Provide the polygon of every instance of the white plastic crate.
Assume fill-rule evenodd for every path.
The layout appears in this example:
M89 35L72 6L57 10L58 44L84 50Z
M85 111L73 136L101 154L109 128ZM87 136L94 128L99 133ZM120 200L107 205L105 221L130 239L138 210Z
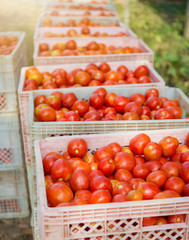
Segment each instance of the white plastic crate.
M44 57L38 56L39 50L39 44L42 43L48 43L50 48L50 49L57 43L57 39L48 39L47 41L41 40L38 41L35 45L33 59L34 57L34 63L36 66L45 65L63 64L68 63L88 63L108 61L139 61L146 60L150 62L153 66L154 60L154 54L152 50L141 40L133 38L133 39L125 37L119 38L113 37L115 38L105 38L101 39L95 38L78 38L76 41L78 47L85 47L89 43L92 41L96 41L98 43L102 43L106 45L106 46L110 46L113 45L117 47L135 47L139 48L142 52L141 53L119 54L94 55L70 56L48 57ZM62 39L58 41L61 42L65 44L67 40L63 38Z
M63 34L67 35L67 32L72 29L73 29L78 33L78 37L75 38L81 37L81 27L65 27L59 28L61 27L55 28L51 28L53 27L46 28L40 27L35 30L34 39L35 43L37 43L38 39L43 39L43 41L46 41L49 37L47 37L46 38L45 33L59 34ZM116 35L120 33L121 32L126 34L126 36L119 36L118 38L122 37L137 38L136 34L130 29L129 28L117 27L98 27L98 29L94 27L89 27L90 32L90 36L91 35L97 32L98 32L101 34L106 33L110 35ZM56 38L58 43L60 37L50 37L51 40L51 38ZM87 35L83 35L84 38L88 37ZM67 36L65 36L65 38L70 38ZM97 38L101 38L103 37L99 37ZM110 37L108 36L107 36L108 38ZM73 36L72 39L74 39ZM104 37L102 38L107 38L105 37Z
M3 171L7 170L18 169L23 168L23 156L20 131L19 118L18 112L13 112L11 113L1 113L0 116L0 131L1 135L0 148L0 173Z
M18 170L6 171L1 171L0 178L0 218L18 218L27 217L29 214L29 210L27 194L25 178L24 177L24 172L23 168Z
M63 152L67 150L67 145L70 140L77 137L82 137L87 142L90 152L100 147L105 146L112 142L117 142L122 146L128 146L130 140L135 136L141 132L135 131L137 132L114 133L110 134L73 136L61 137L55 137L39 141L35 141L35 149L37 180L38 208L38 224L40 239L50 240L51 239L57 240L62 239L66 240L73 239L90 239L88 240L99 239L103 240L112 239L120 239L118 240L129 239L143 240L150 239L154 240L161 239L174 239L187 240L189 227L188 222L188 215L187 215L185 223L173 224L169 224L146 227L142 227L142 222L144 217L161 216L166 216L180 214L189 214L189 197L185 197L165 199L153 200L135 201L115 203L99 204L53 208L48 207L47 203L42 160L45 155L52 151L59 151ZM172 136L177 138L181 144L185 144L185 138L189 131L189 128L185 129L176 129L162 130L144 131L150 137L153 142L159 142L159 140L166 136Z

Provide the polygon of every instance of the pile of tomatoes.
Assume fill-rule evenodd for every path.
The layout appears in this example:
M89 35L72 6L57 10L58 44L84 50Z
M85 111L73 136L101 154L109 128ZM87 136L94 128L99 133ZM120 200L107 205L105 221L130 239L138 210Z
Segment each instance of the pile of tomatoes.
M115 22L113 23L96 23L88 18L86 17L85 17L81 19L82 20L78 22L73 19L69 19L65 22L67 23L63 22L53 23L53 20L50 18L45 18L41 27L82 27L86 26L95 27L115 27L119 26L119 24Z
M82 10L88 10L92 11L90 10L106 11L110 11L109 9L99 6L101 7L98 7L90 5L80 4L67 6L65 5L60 4L58 5L53 5L52 8L61 9L66 9L64 8L70 9L74 9L79 10L77 9Z
M77 44L75 40L68 40L65 44L61 42L54 44L52 48L50 48L48 43L43 43L39 44L39 49L38 56L43 57L48 57L69 56L76 56L89 55L93 55L122 54L140 53L142 52L139 48L135 47L123 46L125 47L117 47L113 45L107 46L103 43L97 43L96 41L92 41L88 43L85 47L81 47L77 46Z
M25 75L24 91L27 91L39 89L51 89L72 87L93 86L123 84L138 84L151 83L151 79L149 77L149 70L147 66L141 65L134 70L136 71L129 71L127 67L121 64L114 72L111 68L105 61L97 66L96 64L88 64L85 69L75 69L68 73L63 69L59 68L54 70L52 73L46 72L41 72L35 67L30 67L26 70Z
M9 36L9 37L4 35L0 35L0 55L10 55L15 48L18 42L18 38L17 37L12 35L13 36Z
M187 134L185 143L180 145L177 138L170 136L165 136L158 142L153 142L148 135L144 133L140 133L131 139L128 146L123 147L117 142L113 142L105 146L99 148L91 153L88 153L88 146L86 141L81 138L75 138L69 141L66 151L62 153L54 152L48 153L43 159L43 166L45 177L46 190L48 203L50 207L59 207L77 205L132 201L156 199L172 198L184 196L189 196L189 133Z
M75 16L79 17L77 16L86 16L99 17L104 16L108 17L111 16L109 17L115 16L115 13L111 12L101 12L97 14L92 15L90 11L87 11L83 13L61 13L57 11L53 11L49 13L44 14L46 15L44 16L63 16L65 17L70 16L74 17Z
M118 96L112 92L107 93L106 88L98 88L93 92L88 101L83 99L78 100L77 96L72 92L63 94L62 92L58 91L53 92L50 96L46 97L45 95L38 95L34 100L34 107L35 105L34 113L36 120L44 122L53 121L100 121L123 120L149 120L153 119L157 120L168 119L177 119L181 118L182 114L182 109L180 108L178 100L174 99L169 99L165 97L159 97L159 92L156 88L151 88L146 91L145 95L138 93L133 94L129 97L123 96Z

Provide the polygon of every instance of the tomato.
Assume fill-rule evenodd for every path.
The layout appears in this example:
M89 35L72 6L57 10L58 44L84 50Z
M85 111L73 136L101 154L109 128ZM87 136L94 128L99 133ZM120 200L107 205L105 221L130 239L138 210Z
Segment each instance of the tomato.
M144 200L153 199L156 194L159 193L160 190L159 189L157 185L153 183L147 182L143 183L142 183L138 186L137 190L141 191L142 195L143 193L143 198Z
M63 93L59 91L55 91L51 93L51 96L55 96L61 100L63 95Z
M65 121L80 121L80 117L79 114L74 111L70 111L66 113L65 113L64 117Z
M124 152L121 152L117 153L114 157L114 158L116 169L116 170L121 169L125 169L129 171L133 171L131 170L135 167L136 163L135 159L131 154Z
M67 41L65 45L66 49L73 50L75 50L77 48L77 44L76 44L75 40L71 40ZM64 50L64 49L63 48L63 50Z
M180 105L177 99L168 99L168 100L164 102L163 107L166 108L173 106L175 106L179 107Z
M139 93L134 93L136 94L132 94L129 98L130 101L132 102L136 102L142 105L144 104L145 100L145 96Z
M140 120L139 115L137 113L131 112L127 112L123 115L122 120L130 120L128 121L133 120Z
M53 177L54 181L58 181L56 180L60 179L64 181L68 181L71 173L72 171L71 165L70 164L68 160L61 159L57 159L53 164L51 168L51 176Z
M143 220L142 225L143 227L148 226L156 225L155 224L157 220L157 217L144 217Z
M139 164L141 165L137 165L133 170L133 175L135 178L139 178L146 179L146 177L150 174L150 170L148 166L145 164Z
M69 183L71 188L73 192L77 192L79 190L87 190L89 187L89 176L87 172L82 169L76 169L71 175L69 179Z
M112 202L121 202L132 201L130 200L132 199L127 196L122 194L118 194L114 196L113 195Z
M185 185L183 189L183 192L184 196L189 196L189 183Z
M73 157L78 157L82 158L83 157L87 154L88 150L88 148L87 144L85 140L81 138L75 138L69 141L67 149L70 156Z
M132 173L129 171L125 169L118 169L115 173L115 179L121 182L129 182L133 177Z
M181 168L180 173L183 180L187 183L189 183L189 162L187 161L188 162L184 162Z
M136 190L140 184L140 183L145 182L145 180L141 178L134 178L129 181L129 182L133 189Z
M78 100L75 94L73 93L64 93L64 95L62 97L62 106L66 108L71 108L75 101L76 102Z
M104 102L107 107L114 107L115 103L115 99L117 96L115 93L111 92L109 93L107 93L104 99Z
M150 172L156 171L161 169L162 163L159 161L149 161L145 163L149 168L150 170Z
M105 78L106 81L109 80L113 81L118 82L119 78L118 73L114 71L110 71L106 73Z
M91 75L92 80L97 80L101 83L103 83L105 80L105 75L103 71L98 70L94 70L92 73L92 77Z
M110 150L112 149L106 146L103 147L99 148L94 154L95 161L99 162L105 158L113 158L114 155L112 150Z
M35 72L38 72L38 69L34 66L30 66L32 67L27 68L25 72L25 77L28 78L29 78L29 75Z
M111 178L110 180L112 184L113 190L115 187L119 182L118 180L114 179L114 175L112 180Z
M66 77L59 74L60 75L57 74L53 79L53 81L56 85L58 88L62 86L62 85L66 85Z
M75 84L75 80L74 75L73 73L68 73L66 79L66 83L67 85L72 86Z
M134 77L130 78L127 78L126 83L127 84L137 84L138 83L138 79Z
M141 192L138 190L134 190L130 191L127 195L130 199L131 198L132 201L138 201L143 200L143 196Z
M108 145L108 146L112 151L114 155L115 156L119 151L120 153L122 149L121 148L120 144L116 142L113 142Z
M128 193L129 192L133 190L132 186L128 183L126 182L119 182L114 188L112 193L113 195L114 196L118 194L122 194L126 196Z
M90 180L94 177L99 176L104 176L104 174L99 170L93 170L95 171L91 171L90 176L89 174Z
M99 190L107 190L111 193L113 188L112 185L111 181L107 178L104 176L97 176L92 178L91 177L90 184L90 188L92 192Z
M50 186L54 184L54 181L51 175L46 175L45 178L45 185L46 191L49 187Z
M61 207L70 206L74 205L70 202L64 202L66 203L61 203L57 205L55 206L57 207Z
M173 115L171 111L167 108L168 109L164 108L160 108L162 109L158 109L155 114L154 119L164 120L165 119L173 119Z
M43 83L43 89L56 89L57 87L55 83L50 81L46 81L48 82Z
M90 168L89 164L86 163L81 160L82 161L77 161L77 160L72 163L72 168L74 172L76 169L84 169L82 170L86 171L86 173L90 174L91 170L91 166Z
M125 77L126 75L129 71L128 68L123 65L122 65L118 67L117 70L119 72L123 73Z
M89 204L96 204L103 203L107 203L111 202L112 198L110 193L108 192L110 191L102 190L98 190L92 193L90 198L89 200Z
M167 220L169 224L178 223L184 223L185 221L186 215L184 214L181 214L177 215L171 215L167 217Z
M131 151L130 147L126 146L127 147L123 147L121 151L122 152L128 153L132 155L133 157L134 155L135 154ZM136 159L136 161L137 161L137 160Z
M166 218L164 217L157 217L157 219L155 223L155 225L161 225L168 224L168 222Z
M55 78L56 75L61 75L65 77L67 76L67 72L63 69L62 68L59 68L55 69L52 73L52 74Z
M180 162L183 163L189 161L189 152L183 152L185 153L181 153L180 156ZM177 154L179 154L178 152Z
M104 100L102 96L98 94L92 94L89 99L89 105L93 106L95 109L98 109L102 107L104 102Z
M147 76L142 76L138 79L138 83L151 83L151 81L149 77Z
M183 144L182 144L178 146L176 150L176 152L180 152L181 153L189 151L189 147L187 145Z
M106 73L110 71L111 69L109 65L106 63L105 62L101 63L98 67L98 69Z
M55 183L48 188L47 191L47 199L49 204L53 207L54 207L59 204L62 203L68 202L72 200L73 198L73 193L71 189L65 183L61 182L62 183Z
M61 107L61 99L55 96L49 96L46 98L46 102L48 105L56 110L59 110Z
M55 110L51 107L47 107L45 108L41 108L38 113L38 120L44 122L56 121L56 114Z
M82 117L88 112L89 108L89 104L84 100L78 100L74 102L71 108L72 111L74 111L79 114L80 117Z
M144 148L150 141L151 143L151 140L149 136L143 133L139 134L134 137L130 140L129 146L132 151L136 154L138 155L142 155L143 153Z
M87 50L91 50L95 51L99 50L99 44L97 42L93 41L91 41L91 42L87 44L86 49Z
M155 195L154 198L154 199L158 199L171 198L176 198L181 196L176 192L171 190L166 190L161 192L160 192Z
M129 103L129 99L127 97L123 96L117 96L115 99L114 103L114 107L117 112L119 113L123 113L126 105Z
M145 75L146 76L148 76L149 72L148 67L144 65L141 65L135 69L134 73L137 78L138 78Z
M35 97L34 102L34 106L36 107L41 104L46 103L46 99L45 95L39 95Z
M165 184L167 180L167 176L165 172L161 170L156 171L152 172L147 176L146 181L149 182L156 184L159 188L162 188Z
M162 151L162 155L165 157L170 157L176 153L176 150L179 145L179 141L175 138L170 136L165 136L167 137L162 138L159 143L161 145Z
M105 88L100 88L96 89L93 93L94 95L95 93L101 95L104 99L107 94L107 92Z
M80 199L88 201L92 193L90 190L80 190L76 192L75 195L75 199Z
M162 152L160 144L159 144L155 142L150 142L144 147L143 154L144 152L144 156L147 161L152 160L159 160L161 158Z
M47 154L46 154L44 158L43 159L43 165L44 173L46 174L50 174L51 170L51 168L53 164L57 159L62 158L64 157L59 153L57 152L51 152Z
M179 168L176 162L168 162L164 164L161 168L161 170L163 170L166 174L168 178L172 176L174 176L178 177L179 175Z
M180 158L182 153L178 152L177 152L173 155L172 156L170 159L171 161L176 162L180 162Z
M33 87L34 89L38 89L38 86L39 88L37 81L33 79L29 79L25 81L24 86L24 91L27 91L27 89L30 90L28 89Z
M125 104L124 113L128 112L132 112L137 113L139 117L141 116L143 112L143 108L142 108L141 104L140 104L136 102L129 102L126 106Z
M152 88L151 88L147 90L145 94L145 97L146 99L150 97L150 96L154 96L159 97L159 93L158 89Z
M91 80L91 78L90 74L84 71L81 71L77 72L74 79L75 81L75 83L80 84L83 86L87 86Z
M63 153L63 159L69 160L71 157L67 151Z
M132 78L136 77L135 76L134 72L129 71L129 72L126 73L126 79Z
M105 158L101 160L98 165L98 169L107 177L111 176L114 172L115 170L115 164L113 159L109 158Z
M88 164L92 164L90 163L94 162L94 155L92 154L86 154L83 159L84 162Z
M84 205L88 204L88 201L83 199L74 199L71 201L72 205Z
M183 192L183 189L185 185L184 181L182 179L178 177L170 177L166 182L164 188L166 190L172 190L180 194L181 196Z
M30 74L28 77L29 79L33 79L37 81L38 85L40 85L42 83L43 77L42 73L38 72L40 71L36 71L31 73Z
M148 97L145 103L146 106L150 108L151 112L152 110L156 110L160 108L161 108L161 102L159 98L155 96L151 96L149 97Z
M170 106L166 108L171 112L173 117L171 118L176 119L181 119L182 115L182 109L180 107L176 106Z
M97 162L93 162L89 164L91 169L91 171L97 170L98 168L98 163Z
M100 114L97 112L99 111L94 110L87 112L84 116L84 121L96 121L100 120Z

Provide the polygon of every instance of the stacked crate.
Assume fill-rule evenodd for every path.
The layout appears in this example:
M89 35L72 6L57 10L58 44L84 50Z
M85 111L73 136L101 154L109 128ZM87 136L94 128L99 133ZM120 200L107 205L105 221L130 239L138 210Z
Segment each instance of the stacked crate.
M37 95L41 94L48 96L58 89L43 89L31 91L24 91L25 73L28 68L23 68L21 75L19 87L19 97L21 117L30 192L30 198L33 211L32 222L35 239L57 240L62 239L104 239L146 239L148 238L157 239L163 235L165 239L171 239L172 236L184 240L188 233L188 229L187 225L188 217L186 219L186 223L182 225L164 225L159 231L158 228L143 228L142 223L143 217L150 216L159 216L165 214L169 215L178 213L189 213L188 206L188 200L166 201L164 205L160 202L145 202L141 204L130 203L132 207L124 202L119 209L115 205L111 207L107 205L100 206L93 208L89 205L81 209L79 206L63 209L48 208L47 203L44 186L45 186L42 167L42 159L44 156L44 149L50 146L56 151L65 150L63 148L72 137L56 137L61 136L89 134L103 134L94 137L96 139L97 146L91 146L91 150L100 147L100 144L119 139L123 145L123 140L128 139L136 133L126 133L119 137L118 131L142 131L158 129L189 128L189 119L168 120L132 121L58 122L36 122L34 115L34 100ZM149 68L151 83L127 85L102 86L109 92L115 92L116 94L129 97L132 93L140 93L144 94L149 88L154 87L158 89L161 95L170 98L175 98L180 102L183 113L183 119L189 111L189 100L180 89L164 87L165 82L153 68L154 54L130 29L124 27L119 18L115 21L120 26L114 27L98 27L98 31L105 33L114 34L120 31L126 33L128 37L89 37L81 38L81 27L75 27L62 26L71 18L70 14L73 14L73 18L77 24L81 21L81 16L75 16L75 14L82 14L82 10L67 10L71 3L58 2L51 0L49 3L45 13L39 18L35 31L34 40L35 47L34 54L34 64L40 72L48 72L52 73L55 69L61 68L69 72L75 69L80 68L85 69L89 63L99 64L105 60L111 66L112 70L116 70L118 66L123 65L127 67L130 71L134 71L139 65L145 65ZM79 56L39 57L39 45L42 43L48 43L51 48L55 43L60 42L66 43L69 39L73 39L66 36L69 29L75 29L78 34L74 39L81 48L91 41L95 41L99 43L103 43L107 45L123 46L127 45L140 48L143 53ZM80 88L59 89L62 93L73 92L77 95L78 99L87 99L99 87L84 87ZM111 3L108 7L115 11L115 17L94 17L95 12L90 19L98 24L113 22L117 16L114 8ZM160 132L148 132L155 138ZM173 135L178 136L179 130L170 131ZM96 27L90 27L90 32L95 33ZM50 20L46 26L43 26L48 16ZM107 229L108 224L115 227L108 231ZM167 131L162 131L162 136L169 133L168 129ZM74 0L73 3L78 5L82 2ZM184 137L185 130L182 130L180 137ZM83 136L85 138L90 140L93 136ZM112 135L104 135L111 132L116 132ZM53 138L41 140L52 136L58 138ZM63 144L60 149L59 141ZM61 16L59 15L69 14L69 16ZM47 32L55 36L48 36ZM183 142L183 138L178 139ZM131 212L136 210L135 214ZM59 5L56 9L55 5ZM62 6L66 6L65 10Z
M17 89L21 68L26 65L25 35L23 32L0 32L0 35L8 37L13 36L17 37L18 43L10 55L0 55L0 129L1 133L0 150L0 213L0 218L10 218L25 217L29 215L29 211L28 200L25 177L25 170L24 166L20 127L20 123L17 96Z

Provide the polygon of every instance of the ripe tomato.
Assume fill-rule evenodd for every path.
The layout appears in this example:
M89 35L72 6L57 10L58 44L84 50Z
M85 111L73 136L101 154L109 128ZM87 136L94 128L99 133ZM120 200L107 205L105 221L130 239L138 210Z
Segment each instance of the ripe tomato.
M103 83L105 80L105 75L103 71L98 70L94 70L92 73L92 77L91 75L92 80L97 80L101 83Z
M159 97L159 93L158 89L152 88L151 88L147 90L145 94L145 97L146 99L150 97L150 96L154 96Z
M164 217L157 217L157 219L155 223L155 225L161 225L168 224L168 222L166 218Z
M130 140L129 146L132 151L136 154L138 155L142 155L143 153L144 148L150 141L151 143L151 140L149 136L143 133L139 134L134 137Z
M86 155L88 151L88 147L86 141L84 139L80 138L77 138L73 139L69 141L67 149L70 156L73 157L78 157L82 158Z
M71 108L75 101L76 102L78 100L75 94L73 93L64 93L62 97L62 106L66 108Z
M102 190L98 190L94 192L93 192L90 197L89 200L89 204L96 204L103 203L107 203L111 202L112 198L110 193L108 192L110 191Z
M102 107L104 102L104 100L102 96L98 94L92 94L89 99L89 105L93 106L95 109L98 109Z
M91 171L90 175L89 173L90 181L93 177L100 176L104 176L104 174L99 170L93 170L95 171Z
M56 121L56 114L55 110L51 107L47 107L45 108L41 108L38 113L38 120L44 122Z
M148 67L144 65L141 65L135 69L134 73L137 78L138 78L145 75L146 76L148 76L149 72Z
M53 164L51 168L51 174L55 182L56 181L59 179L63 180L64 181L68 181L71 173L72 171L71 165L70 164L68 160L61 159L57 159Z
M158 199L171 198L176 198L181 196L176 192L171 190L166 190L161 192L160 192L155 195L154 198L154 199Z
M46 174L50 174L51 172L51 168L54 162L58 159L63 158L63 157L60 153L56 152L51 152L47 154L46 155L43 159L43 165L44 173Z
M100 120L100 115L97 110L92 110L88 112L84 115L84 121L96 121Z
M37 71L30 73L31 74L27 77L30 79L33 79L37 81L38 85L41 85L43 78L42 72L41 74L39 71Z
M123 96L117 96L115 99L114 103L114 107L117 112L119 113L123 113L126 105L129 103L129 99L127 97Z
M142 76L138 79L138 83L151 83L151 81L149 77L147 76Z
M127 195L130 199L131 198L132 201L139 201L143 200L143 196L141 192L138 190L134 190L130 191Z
M189 152L186 152L182 153L178 153L176 154L180 154L180 162L183 163L189 161Z
M189 132L186 137L186 145L189 146Z
M145 164L139 164L141 165L137 165L133 170L133 174L134 178L139 178L146 179L146 177L150 174L150 170L148 166Z
M136 190L140 184L140 183L145 182L145 180L141 178L134 178L129 181L131 182L129 182L133 189Z
M162 109L158 109L155 114L154 119L164 120L165 119L173 119L173 115L171 111L167 108L168 109L164 108L160 108Z
M182 109L180 107L176 106L171 106L166 108L171 112L173 117L171 118L176 119L180 119L182 116Z
M155 96L152 96L148 97L145 103L146 106L150 108L151 112L153 110L157 110L161 108L161 102L159 98Z
M59 110L61 107L61 99L55 96L48 96L46 99L46 103L51 107L56 110Z
M183 192L184 196L189 196L189 184L186 184L183 189Z
M75 195L75 199L80 199L88 201L92 193L90 190L80 190L76 192Z
M145 227L146 226L150 226L155 225L156 221L157 221L157 217L147 217L143 218L142 226Z
M171 215L167 217L167 220L169 224L176 223L184 223L185 221L186 215L184 214L181 214L177 215Z
M116 142L113 142L108 145L108 146L112 151L114 155L115 156L119 151L120 153L122 149L121 148L120 144Z
M72 200L73 198L73 193L71 189L65 183L61 182L62 183L58 182L60 183L55 183L48 188L47 191L47 199L49 204L53 207L57 206L58 204L68 202Z
M189 183L189 162L187 161L188 162L184 162L181 168L180 173L183 180L187 183Z
M143 183L142 183L138 186L137 190L141 191L143 195L143 198L144 200L153 199L156 194L160 192L160 191L157 185L153 183L147 182Z
M160 144L159 144L155 142L150 142L144 147L144 151L143 151L145 159L148 161L151 160L159 160L161 158L162 152Z
M80 71L75 74L75 78L74 79L76 84L81 84L83 86L87 86L91 80L91 78L90 74L84 71Z
M125 77L126 75L129 71L128 68L123 65L122 65L118 67L117 70L119 72L123 73Z
M49 187L50 186L54 184L54 181L51 175L46 175L45 178L45 185L46 191Z
M89 104L84 100L78 100L74 102L71 108L72 111L74 111L79 114L80 117L82 117L88 112L89 108Z
M46 103L46 96L44 95L39 95L35 97L34 102L34 106L36 107L41 104Z
M178 177L179 175L179 168L176 162L168 162L164 164L161 168L161 170L163 170L166 174L168 178L172 176L174 176Z
M66 49L73 50L75 50L77 48L77 44L76 44L75 40L71 40L67 41L65 45ZM63 48L62 50L64 50Z
M122 120L130 120L128 121L133 120L140 120L140 118L138 114L134 112L127 112L123 115Z
M124 113L128 112L132 112L137 113L139 117L141 116L143 112L143 108L142 108L141 104L140 104L136 102L130 102L126 105L125 105L124 109Z
M88 164L92 164L90 163L94 162L94 155L92 154L86 154L84 158L83 159L84 162Z
M164 188L166 190L172 190L180 194L181 195L182 195L184 186L185 186L185 183L181 178L177 177L170 177L166 182Z
M132 199L127 196L122 194L118 194L114 196L113 195L112 202L121 202L132 201L130 200Z
M57 74L53 79L53 81L56 85L58 88L62 86L62 85L66 85L66 77L59 74Z
M118 194L122 194L126 196L128 193L129 192L133 190L132 186L128 183L126 182L119 182L114 188L112 193L113 195L114 196Z
M111 181L107 178L104 176L95 176L97 177L93 177L90 181L90 188L92 192L99 190L107 190L111 193L113 188L112 185Z
M114 107L115 103L115 99L117 96L115 93L111 92L109 93L107 93L104 99L104 102L107 107Z
M150 172L156 171L161 169L162 163L159 161L149 161L145 163L149 168L150 170Z
M115 164L113 159L109 158L105 158L101 160L98 165L98 169L107 177L111 176L114 172L115 170Z
M159 144L161 145L162 151L162 155L165 157L170 157L176 153L176 150L179 145L179 141L175 138L170 136L167 136L160 140Z
M114 155L113 156L113 151L111 150L112 149L106 146L99 148L94 154L95 161L98 162L99 162L105 158L110 158L112 159Z
M129 182L133 177L132 173L129 171L125 169L118 169L115 173L115 179L121 182Z
M72 199L71 201L72 205L84 205L88 204L88 201L83 199Z
M34 72L37 72L39 70L34 66L30 66L32 67L27 68L25 72L25 77L28 78L29 78L29 75Z
M89 187L89 176L87 172L82 169L76 169L71 175L69 179L69 183L71 188L73 192L77 192L79 190L87 190Z
M142 105L144 104L145 100L145 96L144 95L139 93L134 93L136 94L132 94L129 98L131 102L136 102Z
M74 111L68 111L70 112L66 112L64 116L64 120L67 121L80 121L80 117L79 114ZM61 120L63 120L62 118Z
M90 165L86 163L81 160L82 161L78 160L79 161L75 160L77 161L73 161L72 166L72 170L75 171L77 169L84 169L82 170L86 171L86 173L90 174L91 170L91 169Z
M107 94L107 92L105 88L100 88L96 89L93 93L94 95L95 93L101 95L104 99Z
M156 184L159 188L162 188L165 184L167 180L167 176L165 172L161 170L159 170L157 171L151 172L147 177L146 181L149 182Z
M133 171L131 170L135 167L136 163L135 159L131 154L124 152L121 152L117 153L114 157L114 158L116 169L116 170L121 169L125 169L129 171Z
M98 69L106 73L110 71L111 69L109 65L106 63L105 62L101 63L98 67Z

